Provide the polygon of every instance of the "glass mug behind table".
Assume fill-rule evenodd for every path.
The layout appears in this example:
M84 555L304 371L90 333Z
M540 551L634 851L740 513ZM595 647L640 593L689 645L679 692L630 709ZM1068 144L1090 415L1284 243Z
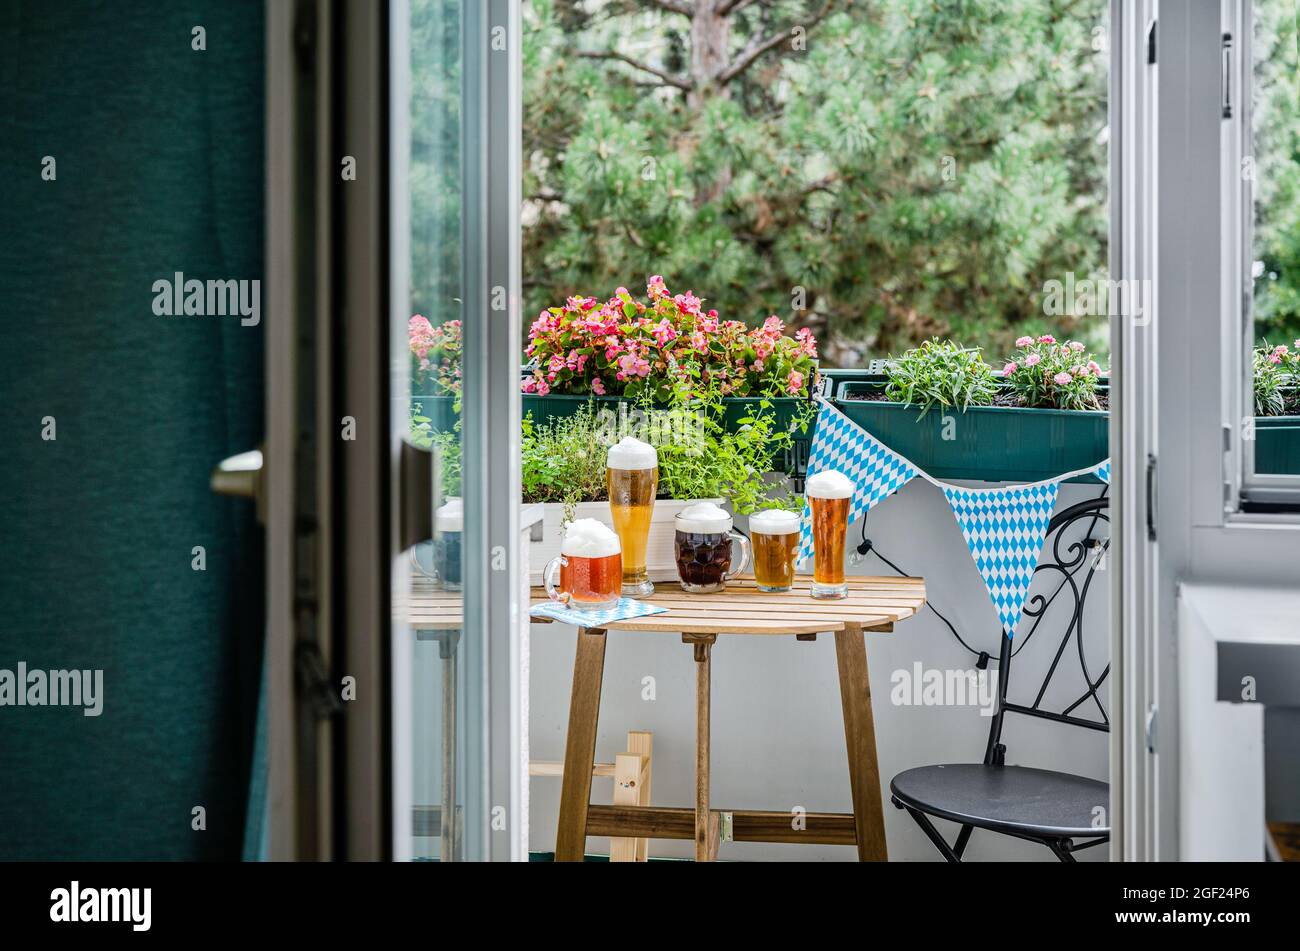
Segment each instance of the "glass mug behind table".
M813 598L826 599L847 598L848 592L844 566L849 510L853 494L853 483L847 476L837 470L825 470L807 478L804 490L811 510L814 553L814 575L810 593Z
M685 509L675 516L675 557L682 588L690 593L710 593L723 591L728 579L746 570L752 559L752 551L749 539L732 529L732 517L721 508L711 503L698 503ZM739 565L732 566L733 541L740 542L741 556Z
M797 552L799 545L799 517L796 513L774 509L756 513L750 517L749 526L753 550L753 571L756 584L759 589L766 592L782 592L791 590L794 581Z
M614 608L620 600L623 579L622 556L619 538L609 527L594 519L580 519L567 525L560 555L550 561L542 574L548 596L572 609L587 611L602 611Z
M421 543L413 548L410 555L412 568L421 575L435 582L444 590L459 591L462 587L463 502L459 497L452 497L435 512L436 534L432 541Z

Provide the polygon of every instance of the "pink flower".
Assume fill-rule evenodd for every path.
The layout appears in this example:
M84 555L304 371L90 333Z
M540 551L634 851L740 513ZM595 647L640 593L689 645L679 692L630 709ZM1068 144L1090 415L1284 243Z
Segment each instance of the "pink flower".
M1016 362L1013 361L1006 364L1002 371L1002 377L1009 377L1013 375L1019 367Z
M799 371L791 370L787 378L787 389L790 394L797 394L802 390L804 377Z
M531 394L537 391L537 382L534 378L530 377L521 382L521 389L523 393Z
M1049 334L1039 336L1038 343L1053 344L1057 342L1055 337Z
M677 338L678 334L666 318L663 318L652 332L660 347L664 347L669 343Z
M537 395L544 396L548 395L550 391L550 386L544 381L538 381L535 391Z
M412 333L430 333L433 329L428 319L421 315L417 314L411 317L408 323L408 331Z
M1025 360L1025 367L1031 367L1036 366L1041 360L1041 356L1036 353L1030 353Z
M605 395L606 390L602 381L598 376L592 380L591 386L592 391L598 395Z
M1268 359L1269 364L1279 364L1282 362L1282 358L1280 354L1273 352Z
M1053 381L1059 386L1063 386L1071 382L1072 378L1068 372L1060 372L1053 377Z
M1071 341L1068 345L1070 349L1076 352L1081 352L1085 350L1084 344L1078 341Z
M1015 341L1015 346L1021 348L1031 346L1034 342L1034 338L1030 336L1022 336Z
M663 277L659 275L650 276L647 286L647 295L653 300L657 300L669 296L669 292L665 285Z
M1087 365L1088 371L1094 376L1100 376L1101 372L1101 369L1098 363L1094 360L1090 360Z
M674 301L677 305L680 312L687 315L699 315L702 301L689 290L685 294L675 296Z

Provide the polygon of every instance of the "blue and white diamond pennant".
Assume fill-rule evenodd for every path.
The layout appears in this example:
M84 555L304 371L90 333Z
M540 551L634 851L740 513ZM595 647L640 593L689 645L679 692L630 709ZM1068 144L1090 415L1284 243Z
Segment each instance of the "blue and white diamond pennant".
M969 489L940 483L963 533L978 570L983 579L1008 637L1013 637L1024 605L1052 516L1059 488L1057 480L1038 484L981 489Z
M908 461L879 442L853 421L827 403L823 403L819 412L807 466L809 476L825 470L837 470L845 474L856 486L847 520L852 524L880 501L897 491L918 474L918 470ZM805 502L800 531L799 562L805 562L813 556L811 507Z
M1111 464L1110 459L1106 459L1095 468L1092 472L1099 480L1109 485L1110 483L1110 476Z

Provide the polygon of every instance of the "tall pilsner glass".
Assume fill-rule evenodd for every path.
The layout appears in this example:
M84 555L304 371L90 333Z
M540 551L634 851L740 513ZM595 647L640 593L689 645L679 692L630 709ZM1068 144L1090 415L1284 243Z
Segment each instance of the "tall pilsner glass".
M628 435L609 449L607 457L607 484L613 525L622 545L622 595L641 599L654 593L654 586L648 577L646 551L658 480L657 453L654 447Z
M826 599L841 599L847 597L848 591L844 568L848 515L853 493L853 482L846 476L837 470L825 470L807 478L805 485L805 493L810 502L814 551L814 578L810 593L813 598Z

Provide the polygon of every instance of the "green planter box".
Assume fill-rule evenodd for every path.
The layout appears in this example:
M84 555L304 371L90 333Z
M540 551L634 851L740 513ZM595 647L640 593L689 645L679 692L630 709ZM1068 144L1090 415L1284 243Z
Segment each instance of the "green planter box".
M432 429L436 432L445 432L453 429L457 420L457 415L454 410L454 397L445 395L414 395L410 397L412 411L430 419Z
M629 414L636 408L630 401L618 396L529 395L525 393L522 397L522 412L525 416L531 413L534 422L539 424L548 423L552 420L571 416L591 400L597 409L607 408L617 414L621 403L627 403ZM735 426L759 405L760 399L756 397L727 397L723 400L725 407L725 419L729 426ZM809 400L803 397L782 397L771 399L772 407L780 426L787 426L796 418L801 406L808 406ZM810 421L809 431L805 438L810 438L813 426Z
M933 409L921 416L918 408L896 402L849 400L852 394L883 390L884 380L842 382L834 405L883 443L937 478L1011 482L1032 482L1051 478L1065 472L1090 466L1109 456L1108 415L1106 411L1079 411L1001 407L973 407L965 411ZM951 440L944 440L945 415L952 417ZM1070 481L1098 482L1091 476Z
M1300 417L1296 416L1278 417L1256 417L1255 472L1263 474L1300 474Z

